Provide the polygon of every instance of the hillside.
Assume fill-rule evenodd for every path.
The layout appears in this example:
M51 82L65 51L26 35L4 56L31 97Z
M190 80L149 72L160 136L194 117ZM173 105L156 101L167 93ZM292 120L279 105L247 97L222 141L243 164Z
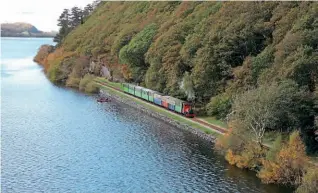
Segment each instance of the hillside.
M317 128L317 114L318 32L318 3L313 2L158 2L102 2L84 23L72 30L55 50L44 46L34 60L44 65L48 76L53 82L78 88L85 75L105 76L113 81L121 81L132 82L176 97L194 102L197 114L207 114L229 121L237 127L244 125L248 128L255 119L263 118L267 120L261 128L268 131L290 132L295 129L300 129L307 146L307 152L318 152L318 145L314 132ZM249 106L254 104L261 109L239 109L240 104ZM252 111L256 117L248 118ZM269 110L268 114L264 114L262 110ZM243 96L247 101L239 101ZM246 121L238 124L237 120Z
M18 22L16 23L5 23L1 24L1 37L54 37L56 33L57 32L44 32L40 31L34 26L28 23Z

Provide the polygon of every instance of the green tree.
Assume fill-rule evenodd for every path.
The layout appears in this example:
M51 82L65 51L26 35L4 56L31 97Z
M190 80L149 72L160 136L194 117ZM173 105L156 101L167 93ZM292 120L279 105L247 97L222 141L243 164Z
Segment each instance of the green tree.
M76 7L73 7L71 10L71 14L70 16L71 20L70 25L71 23L71 28L73 29L79 25L83 23L83 15L82 10L78 7L74 6Z
M151 24L146 27L140 32L130 41L128 45L124 46L120 51L119 56L119 58L122 64L127 64L130 68L132 72L132 77L135 82L140 83L143 79L145 73L147 69L148 65L145 61L145 60L144 56L148 49L155 34L156 34L157 27L155 24Z
M299 127L301 124L303 113L307 116L312 116L309 108L303 108L307 105L305 101L300 99L305 98L305 94L303 91L299 90L297 84L291 81L278 83L273 83L269 85L261 85L256 89L250 90L237 96L234 100L232 109L234 113L230 119L239 122L255 136L253 138L256 142L261 143L266 129L290 130Z
M54 38L54 42L57 42L58 44L59 45L71 30L71 26L70 11L68 9L64 9L58 20L58 24L57 24L60 28L58 33L57 34Z

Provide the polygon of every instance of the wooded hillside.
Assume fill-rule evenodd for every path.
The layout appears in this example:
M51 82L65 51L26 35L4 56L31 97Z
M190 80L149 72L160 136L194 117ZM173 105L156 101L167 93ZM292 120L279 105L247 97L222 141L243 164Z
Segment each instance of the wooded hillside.
M222 119L229 119L235 124L237 119L243 120L239 124L248 125L256 119L262 121L262 128L267 131L277 130L281 132L290 132L296 129L300 129L305 140L308 152L318 152L318 145L314 133L317 127L317 109L318 37L318 3L314 2L128 2L102 2L86 20L69 32L67 36L61 39L61 44L52 53L40 54L42 59L34 58L45 66L49 77L53 82L65 84L69 86L79 87L80 81L88 73L103 77L103 69L110 72L110 78L114 81L121 81L132 82L182 99L186 99L194 102L199 113L212 115ZM256 105L258 109L240 109L241 105ZM250 103L237 99L244 96ZM255 116L247 118L247 113Z

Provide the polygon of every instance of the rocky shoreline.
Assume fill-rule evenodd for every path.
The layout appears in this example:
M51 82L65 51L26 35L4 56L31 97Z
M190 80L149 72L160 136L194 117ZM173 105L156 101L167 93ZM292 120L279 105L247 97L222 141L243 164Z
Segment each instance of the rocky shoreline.
M187 131L193 134L197 137L209 143L214 144L217 138L213 136L205 133L202 131L198 129L185 124L179 122L157 112L155 112L146 108L141 105L138 104L131 100L128 100L119 96L115 94L112 94L103 89L100 89L99 94L102 96L110 97L118 101L128 105L141 111L151 116L161 120L179 129Z

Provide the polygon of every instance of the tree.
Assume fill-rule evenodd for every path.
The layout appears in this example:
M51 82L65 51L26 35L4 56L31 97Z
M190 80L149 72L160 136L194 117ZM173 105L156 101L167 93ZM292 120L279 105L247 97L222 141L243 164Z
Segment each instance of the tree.
M94 1L93 1L92 5L93 9L95 9L103 2L100 0L96 0Z
M94 9L92 5L91 4L87 4L84 8L83 13L82 11L83 15L83 18L87 18L92 12Z
M82 10L79 8L75 6L75 8L74 6L71 10L71 28L73 29L77 26L83 23L83 17Z
M298 88L297 84L292 81L282 81L284 82L261 85L257 88L236 96L234 100L232 111L234 112L230 119L230 120L240 122L243 127L251 132L255 141L261 144L265 131L269 129L283 131L289 131L295 128L301 127L304 116L312 117L311 107L310 109L311 104L306 101L306 92Z
M280 133L276 138L273 144L269 150L266 154L266 159L270 161L275 161L276 157L276 156L281 149L282 147L282 136Z
M231 96L225 93L223 93L211 98L210 103L207 104L206 107L208 115L210 115L214 116L218 119L226 119L227 115L230 113L231 109L231 102L232 104Z
M152 39L156 33L157 27L155 24L151 24L146 27L140 32L130 41L128 45L127 45L122 48L121 49L119 53L119 58L122 64L127 64L131 70L132 74L132 77L135 82L139 83L143 80L147 67L148 64L146 64L144 56L148 49L151 43Z
M298 185L301 183L301 179L303 175L306 170L308 161L308 157L306 155L305 146L301 139L299 131L294 131L290 136L287 144L284 144L282 148L276 156L275 161L264 160L263 163L264 165L261 171L258 173L258 177L260 177L264 183L278 183L285 184Z
M60 28L58 33L57 34L54 38L54 42L57 42L58 44L59 45L66 36L71 30L71 25L70 14L68 9L64 9L58 20L58 24L57 24Z

